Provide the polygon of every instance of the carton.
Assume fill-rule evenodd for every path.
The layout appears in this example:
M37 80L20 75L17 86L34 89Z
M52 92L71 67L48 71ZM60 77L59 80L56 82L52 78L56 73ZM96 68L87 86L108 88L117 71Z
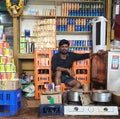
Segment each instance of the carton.
M41 95L40 98L40 104L62 104L62 93L57 93L59 94L53 94Z
M21 81L16 79L17 80L0 80L0 90L16 90L20 88L21 88Z

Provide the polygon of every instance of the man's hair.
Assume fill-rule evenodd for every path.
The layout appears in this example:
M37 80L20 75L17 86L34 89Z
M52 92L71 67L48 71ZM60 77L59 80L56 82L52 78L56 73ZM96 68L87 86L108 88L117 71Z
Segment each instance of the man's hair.
M61 39L63 40L60 40L59 45L59 47L65 44L67 44L69 47L69 41L65 39Z

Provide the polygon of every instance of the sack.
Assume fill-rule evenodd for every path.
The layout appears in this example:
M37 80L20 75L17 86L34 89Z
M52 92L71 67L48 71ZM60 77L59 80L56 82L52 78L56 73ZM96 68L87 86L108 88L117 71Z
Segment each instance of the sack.
M91 77L92 81L97 82L101 84L105 84L106 83L107 75L107 54L102 54L104 55L94 55L92 59L92 73Z
M120 41L120 15L116 16L115 20L114 29L114 37L115 39Z

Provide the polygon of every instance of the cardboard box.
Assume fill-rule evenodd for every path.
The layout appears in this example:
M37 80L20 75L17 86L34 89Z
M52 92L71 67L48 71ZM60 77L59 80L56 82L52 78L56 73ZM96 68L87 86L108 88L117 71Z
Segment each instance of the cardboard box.
M17 80L0 80L0 90L16 90L20 88L21 88L21 81L16 79Z
M55 94L41 95L40 98L40 104L62 104L62 94L60 93L56 94Z

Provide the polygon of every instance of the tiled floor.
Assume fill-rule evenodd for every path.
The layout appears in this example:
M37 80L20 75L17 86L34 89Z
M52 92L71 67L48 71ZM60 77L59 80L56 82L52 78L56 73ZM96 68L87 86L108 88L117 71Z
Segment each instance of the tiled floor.
M39 114L39 100L32 100L24 98L23 99L23 103L22 108L15 116L7 117L0 117L0 119L120 119L120 116L56 116L46 117L48 116L40 117ZM29 102L30 105L28 105L28 100ZM37 104L38 102L38 106Z

